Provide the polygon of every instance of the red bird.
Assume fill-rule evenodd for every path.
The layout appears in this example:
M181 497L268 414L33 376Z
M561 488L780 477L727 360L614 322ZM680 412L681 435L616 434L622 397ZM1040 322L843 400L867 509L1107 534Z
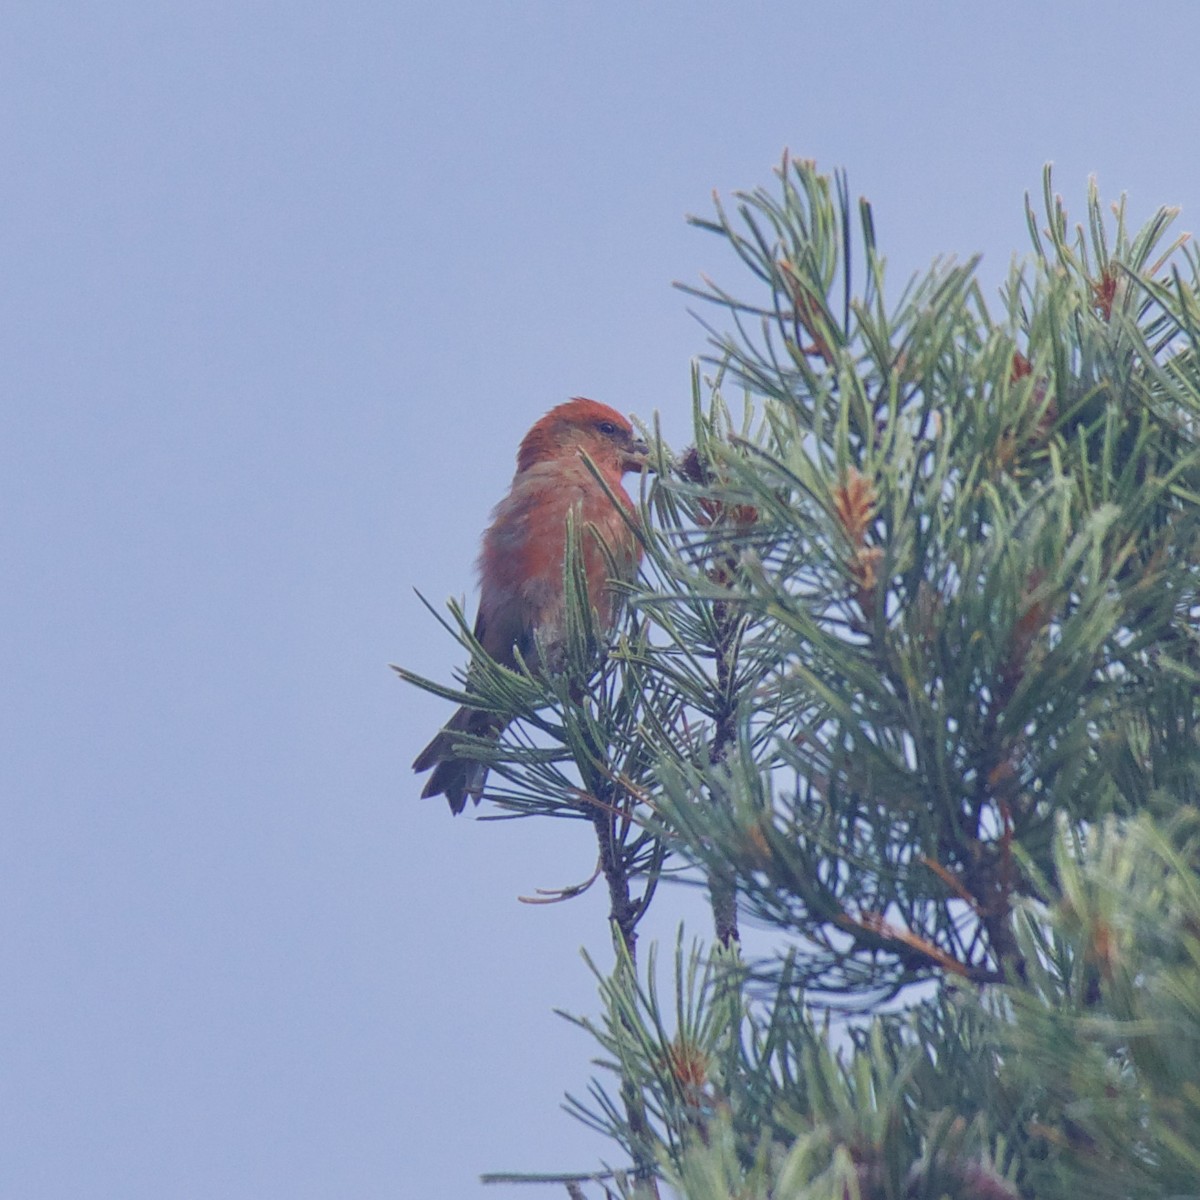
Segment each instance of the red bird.
M478 559L481 593L474 634L490 657L507 667L517 667L517 653L530 670L559 670L566 639L564 577L568 514L574 513L573 527L578 531L588 598L599 630L610 632L618 617L619 597L610 584L614 563L618 578L629 581L636 577L642 547L629 522L636 522L636 511L621 482L624 473L641 470L647 461L647 445L636 438L629 422L612 408L589 399L577 398L553 408L528 431L520 446L511 491L496 507ZM463 706L412 763L417 773L434 768L421 796L445 795L454 814L462 812L470 795L478 804L488 771L483 764L455 754L455 743L461 733L497 739L509 722L501 715ZM582 458L586 454L609 490L600 484Z

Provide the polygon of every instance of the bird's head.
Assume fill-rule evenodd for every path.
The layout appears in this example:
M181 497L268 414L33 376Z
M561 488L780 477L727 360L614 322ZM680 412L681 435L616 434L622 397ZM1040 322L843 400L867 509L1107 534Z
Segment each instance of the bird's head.
M629 421L612 407L587 398L575 398L552 409L532 427L522 442L518 454L518 474L539 463L585 452L601 471L614 474L619 479L625 472L640 471L648 462L648 448L645 442L637 437Z

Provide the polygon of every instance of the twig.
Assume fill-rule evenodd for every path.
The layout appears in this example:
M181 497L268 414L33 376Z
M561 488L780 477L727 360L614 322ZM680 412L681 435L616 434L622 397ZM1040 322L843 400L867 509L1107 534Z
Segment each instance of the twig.
M517 896L520 902L533 905L543 905L557 903L577 897L587 891L595 882L602 870L602 864L598 858L596 867L588 879L580 883L561 888L551 889L537 888L535 896Z

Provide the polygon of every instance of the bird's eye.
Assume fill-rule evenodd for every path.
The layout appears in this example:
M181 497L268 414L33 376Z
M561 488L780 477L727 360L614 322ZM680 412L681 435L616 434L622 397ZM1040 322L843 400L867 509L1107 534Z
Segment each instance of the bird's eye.
M617 427L612 421L600 421L597 427L600 432L607 436L614 436L617 432Z

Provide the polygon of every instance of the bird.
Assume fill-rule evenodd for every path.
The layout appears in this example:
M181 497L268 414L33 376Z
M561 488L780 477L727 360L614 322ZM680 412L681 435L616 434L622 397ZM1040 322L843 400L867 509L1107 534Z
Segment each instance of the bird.
M553 674L564 666L567 635L564 572L569 525L576 530L586 591L598 634L609 635L620 617L621 593L613 584L636 579L642 553L637 511L622 483L624 475L647 467L649 450L625 417L604 403L577 396L551 409L531 427L519 445L512 487L492 513L478 560L480 599L473 634L487 655L504 667ZM444 794L454 815L464 811L468 797L480 803L488 767L455 751L462 734L497 740L512 718L464 704L413 761L415 773L433 770L421 793L423 799Z

